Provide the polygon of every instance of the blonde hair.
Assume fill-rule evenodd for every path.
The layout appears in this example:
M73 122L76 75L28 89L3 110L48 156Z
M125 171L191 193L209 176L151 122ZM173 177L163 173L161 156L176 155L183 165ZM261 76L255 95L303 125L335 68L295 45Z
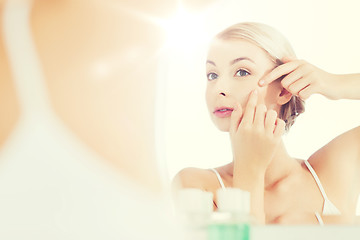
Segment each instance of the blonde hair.
M287 39L279 32L275 29L267 25L261 23L249 22L245 22L243 23L239 23L229 27L218 34L217 34L215 38L223 40L238 39L246 40L254 44L262 49L267 52L270 58L276 66L278 66L284 63L280 60L286 57L296 57L295 53ZM286 122L286 130L289 130L294 123L297 116L305 111L305 102L297 96L292 96L289 102L283 105L280 110L279 114L279 118Z

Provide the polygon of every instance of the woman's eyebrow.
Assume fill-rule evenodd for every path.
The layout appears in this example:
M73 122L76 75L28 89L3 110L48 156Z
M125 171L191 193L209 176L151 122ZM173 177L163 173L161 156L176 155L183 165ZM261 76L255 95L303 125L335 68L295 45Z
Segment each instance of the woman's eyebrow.
M216 65L213 61L207 60L206 63L209 64L216 66Z
M255 62L251 59L247 57L239 57L241 58L237 58L231 61L230 64L231 65L232 65L240 61L247 60L255 64Z

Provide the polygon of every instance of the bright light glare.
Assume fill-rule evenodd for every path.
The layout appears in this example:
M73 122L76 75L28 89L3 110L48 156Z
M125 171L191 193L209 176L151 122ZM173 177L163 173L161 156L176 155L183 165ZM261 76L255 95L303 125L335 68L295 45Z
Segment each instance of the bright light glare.
M188 12L180 6L177 11L175 15L169 19L165 19L161 22L162 28L163 26L167 33L167 39L164 47L168 49L169 48L180 51L190 51L196 49L200 45L204 45L210 38L209 34L205 30L205 19L204 15L199 13L195 14Z

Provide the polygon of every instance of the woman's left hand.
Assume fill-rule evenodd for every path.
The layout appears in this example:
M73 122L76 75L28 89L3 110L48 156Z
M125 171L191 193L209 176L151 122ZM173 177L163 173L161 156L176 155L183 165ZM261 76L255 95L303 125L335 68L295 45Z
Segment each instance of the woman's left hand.
M285 77L281 81L282 86L288 91L292 94L299 97L304 100L308 98L313 94L317 93L321 94L330 99L336 99L336 85L337 79L336 75L326 72L303 60L285 58L281 60L285 63L277 67L259 81L259 86L265 86L283 76Z

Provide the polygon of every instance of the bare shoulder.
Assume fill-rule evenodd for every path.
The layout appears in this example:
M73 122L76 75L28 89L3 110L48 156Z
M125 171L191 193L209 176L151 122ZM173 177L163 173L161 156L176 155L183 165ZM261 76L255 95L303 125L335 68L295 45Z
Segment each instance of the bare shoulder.
M331 141L312 155L309 160L314 167L320 170L324 168L331 168L338 167L342 168L347 167L357 167L360 163L359 155L360 151L360 125L338 136Z
M209 186L214 180L214 173L212 173L209 169L191 168L185 168L180 171L174 178L172 182L172 185L174 189L188 188L197 188L205 190L208 190Z
M336 205L344 210L349 208L350 205L353 209L356 204L357 198L360 192L360 127L356 127L338 136L316 152L308 159L310 163L319 177L321 182L326 190L328 196Z

